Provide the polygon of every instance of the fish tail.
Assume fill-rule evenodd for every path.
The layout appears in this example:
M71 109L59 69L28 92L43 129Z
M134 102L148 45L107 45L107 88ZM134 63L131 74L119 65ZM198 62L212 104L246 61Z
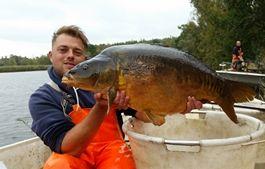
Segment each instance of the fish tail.
M248 84L240 82L239 82L228 80L231 95L234 101L234 103L243 102L245 102L253 100L256 94L255 91L254 87L252 87Z

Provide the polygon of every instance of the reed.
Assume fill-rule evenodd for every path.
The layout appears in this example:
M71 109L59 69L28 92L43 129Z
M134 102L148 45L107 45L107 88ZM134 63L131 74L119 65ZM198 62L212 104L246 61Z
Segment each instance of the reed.
M3 72L14 72L29 71L47 70L47 69L49 65L20 65L18 66L0 66L0 73Z

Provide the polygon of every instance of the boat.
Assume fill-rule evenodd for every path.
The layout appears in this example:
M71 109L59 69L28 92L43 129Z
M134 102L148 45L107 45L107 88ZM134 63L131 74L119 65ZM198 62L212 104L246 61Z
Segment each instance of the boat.
M217 70L216 72L221 76L228 79L241 82L253 84L260 84L264 83L265 79L265 74L255 73L245 72L241 72L226 70Z
M260 99L261 100L265 101L265 74L258 73L244 72L240 72L228 70L216 70L217 74L218 74L224 78L231 80L240 82L247 83L255 88L257 94L256 98Z
M51 150L45 145L43 143L40 139L39 137L35 137L29 139L12 144L0 147L0 169L42 169L45 162L51 154Z

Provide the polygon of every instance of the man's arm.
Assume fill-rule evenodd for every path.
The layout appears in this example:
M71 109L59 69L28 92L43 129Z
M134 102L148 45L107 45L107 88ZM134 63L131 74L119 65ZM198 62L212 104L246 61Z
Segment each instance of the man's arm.
M81 152L85 149L85 148L91 139L92 140L94 136L98 130L106 115L106 114L108 107L108 101L102 97L102 94L98 93L94 95L96 102L96 103L88 115L79 123L75 125L72 129L67 132L62 142L61 149L62 152L65 153L70 154L74 156L79 156ZM128 97L126 97L125 92L118 92L116 97L112 106L116 108L126 108L128 105Z
M100 126L103 121L106 114L107 108L107 104L104 104L105 100L101 99L101 95L99 94L95 94L96 103L89 114L79 123L75 125L72 129L68 131L63 139L62 143L61 148L62 153L65 153L70 154L74 156L79 156L80 154L87 145L88 142L93 138Z
M69 116L65 115L60 104L61 96L57 94L51 89L46 85L42 86L42 87L32 94L29 100L29 108L32 119L32 129L50 149L58 153L61 153L60 147L63 139L67 131L74 127L74 125L71 120Z

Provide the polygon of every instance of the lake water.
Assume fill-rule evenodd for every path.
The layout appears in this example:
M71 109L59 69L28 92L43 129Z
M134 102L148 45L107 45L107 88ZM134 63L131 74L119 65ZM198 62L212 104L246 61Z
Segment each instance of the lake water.
M48 76L47 71L33 71L31 72L26 72L4 73L0 73L0 134L0 146L6 145L30 138L36 135L31 131L30 126L32 121L30 115L28 107L28 101L31 94L39 87L50 80Z

